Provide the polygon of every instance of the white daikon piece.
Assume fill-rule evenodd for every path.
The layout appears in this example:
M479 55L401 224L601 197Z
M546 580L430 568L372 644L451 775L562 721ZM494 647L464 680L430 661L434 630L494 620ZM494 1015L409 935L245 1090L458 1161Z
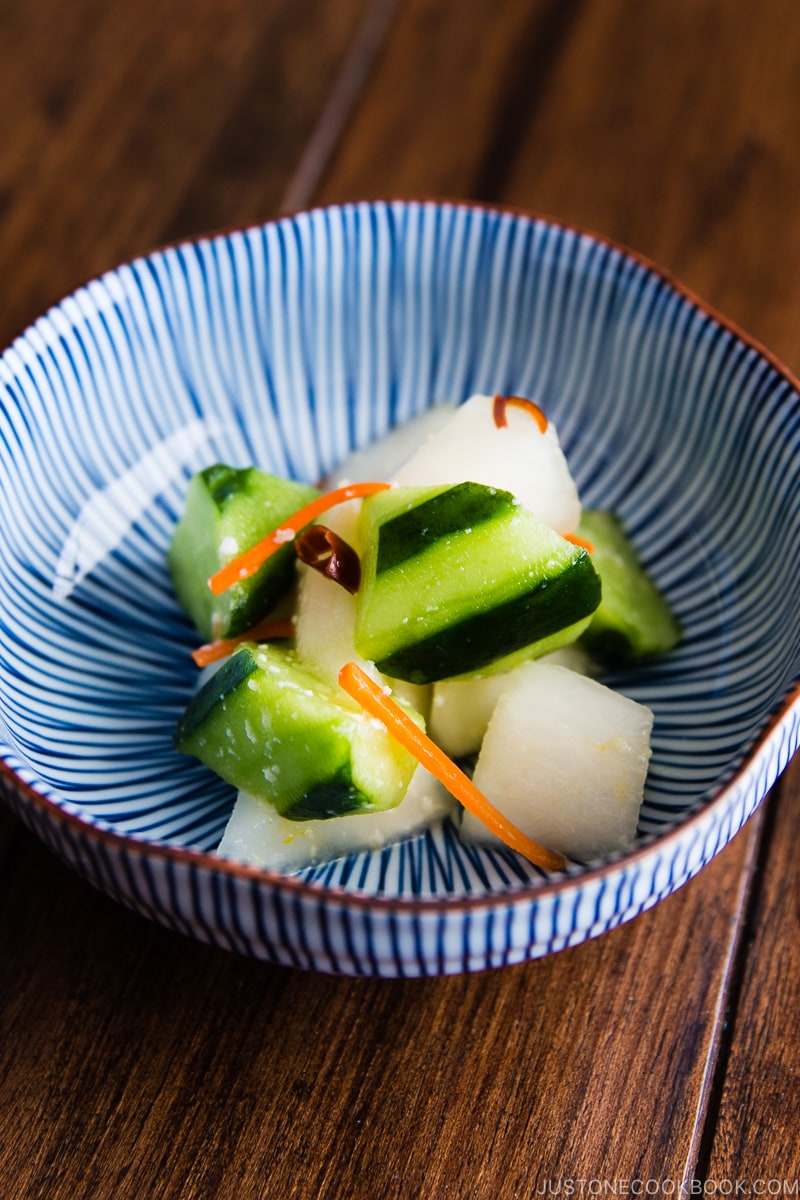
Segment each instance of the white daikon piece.
M539 662L563 667L580 674L590 676L594 674L596 670L594 662L581 644L575 642L540 658Z
M284 872L294 871L363 850L376 850L396 841L409 837L456 810L456 803L445 789L422 767L418 766L411 780L405 798L396 808L374 813L355 814L323 820L292 821L280 816L272 806L244 792L240 792L218 850L220 855L234 860Z
M394 429L374 442L353 452L327 476L323 486L331 488L354 482L391 480L398 469L426 439L448 422L455 408L454 402L445 402L429 409Z
M390 686L396 699L403 701L427 720L430 707L430 688L401 681L388 680L378 672L373 663L358 654L354 645L356 599L346 589L304 564L298 564L299 578L295 616L295 647L299 660L332 686L338 686L338 673L347 661L354 661L376 681ZM357 548L356 527L361 500L355 500L331 510L322 522L352 545Z
M530 413L517 406L506 407L507 426L498 429L493 416L493 396L476 395L454 410L449 420L429 437L393 476L393 482L402 485L425 485L454 484L469 481L508 491L543 521L561 533L572 532L580 521L581 507L578 492L559 442L555 425L551 420L544 435Z
M299 659L329 684L337 685L339 669L348 661L353 661L374 676L373 666L356 653L353 642L355 619L355 598L346 589L304 564L298 563L298 584L295 614L295 646ZM354 500L330 510L321 521L357 550L357 526L361 500Z
M585 861L625 848L634 840L649 760L653 715L650 709L592 679L556 665L541 661L520 666L498 700L488 727L474 773L474 783L512 823L541 845ZM461 834L465 841L499 844L482 823L465 811Z
M495 707L502 693L521 666L509 672L471 679L444 681L433 684L428 731L433 740L451 757L458 758L478 753ZM591 674L590 659L579 645L570 645L541 658L540 662L555 663L585 674Z
M476 753L479 749L498 699L507 685L511 672L472 679L436 682L433 686L428 732L433 740L452 758L459 758Z

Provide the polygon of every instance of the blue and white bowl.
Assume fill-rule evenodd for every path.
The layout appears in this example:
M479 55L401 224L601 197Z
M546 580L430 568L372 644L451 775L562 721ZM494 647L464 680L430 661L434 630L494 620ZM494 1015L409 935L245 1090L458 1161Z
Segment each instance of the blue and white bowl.
M528 216L449 204L377 203L333 208L155 254L118 269L81 289L33 325L0 359L0 477L4 510L0 530L0 745L4 790L14 811L57 853L94 884L144 915L191 936L273 962L332 972L389 976L452 973L523 961L597 935L647 909L698 872L745 823L798 746L800 643L800 405L796 381L770 356L653 267L605 241ZM315 481L348 453L439 401L480 392L520 393L536 400L555 421L586 503L617 508L686 630L684 643L664 661L612 681L656 711L653 756L637 844L627 853L548 878L513 853L462 847L449 823L403 844L285 877L224 861L213 854L233 803L230 789L172 748L172 730L194 686L193 635L172 594L164 557L190 474L217 459Z

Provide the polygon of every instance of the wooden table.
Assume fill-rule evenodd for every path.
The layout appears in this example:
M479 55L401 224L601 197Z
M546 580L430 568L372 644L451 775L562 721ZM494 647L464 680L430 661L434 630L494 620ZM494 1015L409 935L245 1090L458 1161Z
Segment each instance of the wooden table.
M542 1195L797 1195L800 1172L800 865L800 765L794 765L750 824L703 874L657 908L601 939L536 963L471 977L391 982L321 977L245 961L154 927L91 890L0 809L0 1196L12 1198L434 1198L508 1200ZM610 235L655 259L800 370L800 10L795 0L401 0L131 0L1 0L0 5L0 341L3 345L46 306L94 274L159 244L322 202L380 196L469 198L532 209Z

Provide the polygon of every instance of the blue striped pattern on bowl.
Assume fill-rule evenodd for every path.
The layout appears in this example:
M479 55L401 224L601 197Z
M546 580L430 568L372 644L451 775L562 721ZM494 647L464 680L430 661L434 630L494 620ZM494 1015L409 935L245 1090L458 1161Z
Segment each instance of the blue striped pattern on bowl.
M795 383L770 357L645 262L595 237L518 214L448 204L376 203L321 210L258 228L164 251L116 270L80 290L32 326L0 359L0 474L6 514L0 528L0 732L5 790L14 809L53 849L101 888L144 914L187 934L272 961L337 972L397 975L452 972L521 961L594 936L647 908L697 872L739 830L797 747L800 663L800 405ZM654 750L637 846L608 862L573 865L563 878L548 879L513 853L463 847L449 821L410 841L284 878L218 860L213 854L233 802L231 790L171 747L172 730L194 685L193 635L172 597L164 556L191 473L217 459L314 481L347 454L440 400L465 398L475 391L527 394L554 418L586 504L617 508L686 630L685 641L669 658L611 681L655 710Z

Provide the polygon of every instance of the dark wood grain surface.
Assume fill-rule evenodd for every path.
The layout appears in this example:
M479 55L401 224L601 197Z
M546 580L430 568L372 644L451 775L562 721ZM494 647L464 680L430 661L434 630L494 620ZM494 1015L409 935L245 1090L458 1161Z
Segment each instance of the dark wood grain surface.
M496 1200L561 1195L797 1195L800 1175L800 769L792 764L756 817L707 870L660 906L603 938L535 963L474 976L410 982L335 979L257 964L185 940L135 917L78 880L0 808L0 1198L427 1198ZM655 258L798 370L800 361L800 8L790 0L430 0L184 0L166 4L0 0L0 343L84 279L159 244L321 202L376 196L442 196L508 203L595 229Z

